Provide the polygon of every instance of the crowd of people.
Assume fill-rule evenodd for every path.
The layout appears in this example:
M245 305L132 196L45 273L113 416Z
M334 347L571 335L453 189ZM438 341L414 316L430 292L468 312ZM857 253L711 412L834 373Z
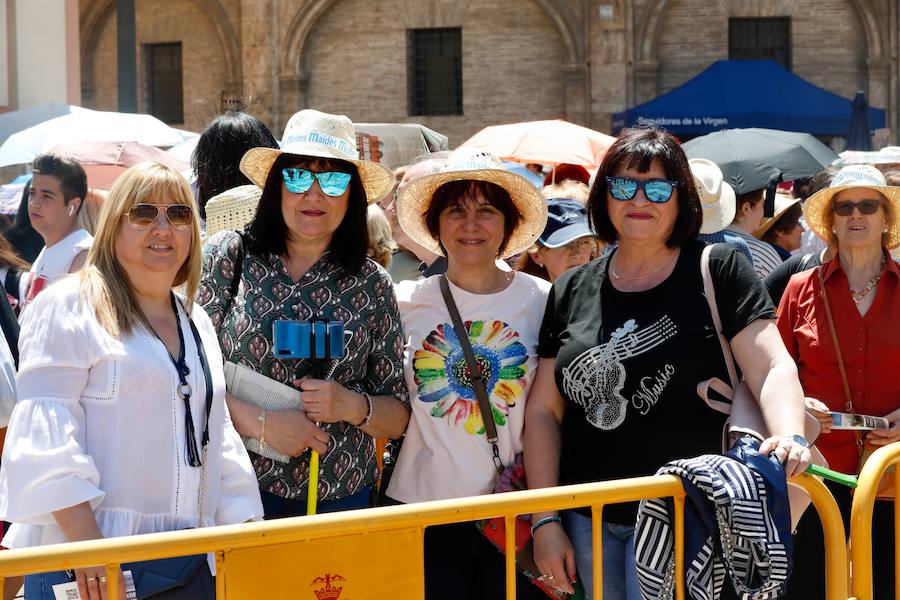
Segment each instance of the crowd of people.
M764 189L736 195L713 160L687 159L678 139L656 128L627 130L616 140L593 175L574 165L556 167L541 190L486 151L469 150L427 155L394 171L358 156L350 119L307 109L289 119L279 144L260 120L234 111L216 118L200 137L193 159L194 184L167 166L145 163L126 170L107 193L89 190L83 167L65 156L40 155L15 225L0 240L0 272L6 293L0 295L0 383L9 413L0 471L0 517L8 523L2 545L12 548L307 515L310 492L320 513L491 494L505 469L523 464L528 487L537 488L649 475L674 459L720 453L726 416L698 398L698 382L728 380L731 354L767 427L753 447L793 476L820 454L836 470L855 473L870 450L900 440L900 401L888 375L900 359L900 336L892 316L900 309L900 272L889 251L900 246L900 188L896 176L865 165L833 168L776 195L773 214L764 217ZM535 573L519 574L520 598L593 594L592 562L603 560L603 598L642 598L634 528L640 507L632 503L605 507L601 557L593 557L591 508L531 514ZM424 564L426 598L502 598L505 559L476 527L466 523L426 528ZM823 537L813 511L797 518L793 575L783 597L824 597ZM279 321L327 325L343 339L329 338L330 358L287 358L276 352ZM105 598L105 569L98 567L26 576L25 599L53 598L52 585L75 580L83 600ZM893 504L879 501L875 513L876 598L893 594ZM300 391L296 406L276 408L226 386L226 365ZM163 598L214 598L215 562L188 557L182 583ZM889 427L860 432L838 429L834 412L885 417ZM829 484L848 521L850 490ZM382 469L379 440L389 440Z

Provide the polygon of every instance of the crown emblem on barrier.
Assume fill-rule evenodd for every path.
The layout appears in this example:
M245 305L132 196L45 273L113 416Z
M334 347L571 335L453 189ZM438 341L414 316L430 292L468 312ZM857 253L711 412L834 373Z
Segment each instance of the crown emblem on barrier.
M339 600L343 587L335 587L332 582L347 581L342 575L326 573L324 576L316 577L310 584L310 586L316 586L324 583L324 586L314 592L317 600Z

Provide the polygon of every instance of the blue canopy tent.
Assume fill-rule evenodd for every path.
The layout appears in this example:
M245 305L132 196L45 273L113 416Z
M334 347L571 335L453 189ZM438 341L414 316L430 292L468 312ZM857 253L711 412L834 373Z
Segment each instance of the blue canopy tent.
M722 129L745 128L764 128L808 133L818 136L847 136L852 110L852 101L814 85L797 76L773 61L735 61L719 60L679 87L644 104L613 115L613 134L626 127L651 125L661 127L676 135L701 135ZM885 127L885 110L868 108L868 121L872 130Z

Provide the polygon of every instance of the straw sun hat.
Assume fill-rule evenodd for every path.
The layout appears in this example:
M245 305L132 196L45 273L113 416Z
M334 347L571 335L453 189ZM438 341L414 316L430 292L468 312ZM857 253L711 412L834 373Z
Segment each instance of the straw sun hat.
M787 211L795 205L802 201L798 198L793 198L784 194L776 193L774 201L774 216L763 219L761 226L752 233L758 239L762 239L764 235L768 232Z
M518 225L512 233L501 258L513 256L529 248L543 231L547 220L547 206L539 192L525 177L504 169L500 160L485 151L456 151L450 156L437 173L422 176L412 180L400 190L397 202L397 214L400 225L409 237L432 252L443 255L439 242L429 232L424 219L434 193L441 185L456 181L474 180L494 183L507 191L522 217Z
M890 206L890 220L886 234L886 248L893 249L900 245L900 187L887 186L884 176L879 170L870 165L851 165L842 168L833 179L829 187L816 192L805 201L803 210L807 223L811 230L824 240L832 239L831 224L833 220L830 215L834 195L847 189L856 188L865 188L877 191L885 197Z
M255 216L259 200L263 191L255 185L243 185L225 191L215 196L208 201L205 207L206 215L206 223L205 236L209 237L221 230L242 230Z
M280 149L262 148L252 148L245 153L240 164L240 169L253 183L262 188L276 159L282 154L342 160L353 164L357 167L369 204L379 201L393 189L394 175L389 169L376 162L359 159L354 126L347 116L323 113L309 108L293 114L285 128Z
M734 189L724 180L722 171L715 163L707 159L695 158L688 161L701 204L703 214L700 234L712 234L723 230L731 224L735 216L736 210L736 197Z

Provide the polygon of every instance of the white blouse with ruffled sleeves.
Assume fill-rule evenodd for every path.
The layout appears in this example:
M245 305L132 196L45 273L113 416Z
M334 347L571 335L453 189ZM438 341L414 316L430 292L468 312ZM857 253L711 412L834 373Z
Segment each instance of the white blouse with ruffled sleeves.
M80 297L78 277L62 280L39 295L26 313L20 335L20 367L17 379L18 399L9 425L0 472L0 516L13 524L2 543L12 549L66 541L51 513L89 501L104 537L113 537L198 527L201 469L186 464L184 402L176 396L177 373L163 343L144 327L137 326L132 333L115 339L99 325L92 307ZM238 523L262 517L263 511L252 465L227 412L222 358L215 333L206 312L194 304L191 317L200 333L211 370L214 390L206 471L205 526ZM205 418L205 378L186 313L179 304L179 320L184 336L186 362L191 371L187 379L193 390L190 401L199 447Z

